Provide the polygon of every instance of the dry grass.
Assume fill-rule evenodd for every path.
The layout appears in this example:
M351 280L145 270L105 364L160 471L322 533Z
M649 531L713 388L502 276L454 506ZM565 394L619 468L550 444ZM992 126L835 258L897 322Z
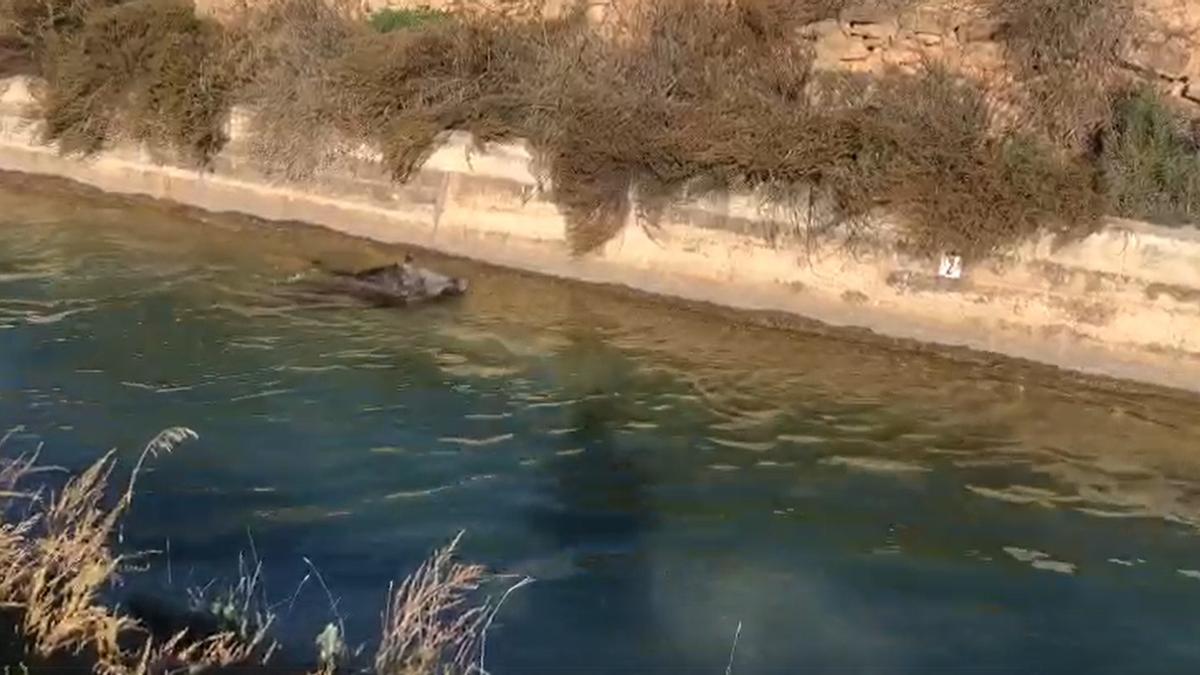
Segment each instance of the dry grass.
M114 505L105 505L107 489L116 463L112 452L66 483L58 494L47 495L24 488L39 469L36 454L0 461L0 611L15 619L28 656L50 660L67 654L81 657L100 675L145 675L169 672L197 672L214 668L265 664L277 647L268 634L275 618L262 592L262 565L240 559L238 583L215 594L207 588L192 594L197 608L217 620L218 630L208 634L191 634L187 629L170 636L155 636L135 619L105 605L100 597L132 559L110 549L116 526L132 503L133 490L144 462L195 436L186 427L166 430L147 445L132 472L128 485ZM376 675L466 675L483 671L481 639L498 607L470 602L487 576L485 568L456 561L455 554L461 535L433 553L416 571L388 593L380 643L371 665ZM346 647L340 622L317 637L321 652L316 672L332 675L347 668L353 653Z
M114 666L127 660L119 638L136 627L135 622L112 612L99 602L98 595L117 574L122 559L110 551L109 542L117 521L127 505L125 498L115 508L106 509L101 504L113 464L111 452L80 475L72 479L41 515L42 529L38 538L32 542L34 562L29 567L23 580L20 600L24 617L22 628L33 650L43 655L80 651L87 648L95 651L99 662Z
M486 574L484 567L457 562L454 557L461 534L448 545L438 550L395 589L389 589L389 599L383 614L382 638L374 660L374 675L465 675L482 671L479 656L481 632L488 617L487 605L473 607L468 604L469 596L478 590Z
M0 483L8 499L27 500L27 508L20 515L8 503L0 532L0 605L17 613L26 648L35 656L49 658L64 654L83 654L95 664L94 671L101 674L138 675L170 668L202 668L243 663L262 657L264 641L250 642L233 630L189 642L185 632L160 641L147 634L137 621L103 604L100 596L117 578L128 557L113 553L111 543L117 523L130 506L137 475L146 460L195 435L190 430L181 428L166 430L145 448L126 489L113 506L105 506L107 487L116 462L111 452L80 474L70 479L59 493L45 498L18 490L35 470L33 457L20 457L0 467Z
M0 461L0 522L0 607L13 608L20 594L24 592L23 581L33 559L33 553L25 543L40 520L36 514L30 512L29 506L38 495L22 490L24 479L33 472L37 458L37 453ZM0 439L0 449L7 439L7 435Z

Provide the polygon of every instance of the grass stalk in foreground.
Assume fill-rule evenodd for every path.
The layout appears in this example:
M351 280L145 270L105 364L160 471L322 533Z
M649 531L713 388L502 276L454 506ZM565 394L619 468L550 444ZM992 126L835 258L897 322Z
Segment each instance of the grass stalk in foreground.
M168 635L157 635L136 618L103 602L102 595L138 555L117 554L112 546L117 526L131 505L138 476L147 460L172 451L180 443L198 437L190 429L181 427L165 430L144 448L115 504L105 503L116 460L113 452L106 454L55 493L26 487L40 471L37 452L0 461L0 618L15 624L26 661L52 668L65 662L88 664L98 675L148 675L160 673L195 673L232 666L250 667L265 665L278 645L269 635L275 616L261 594L262 564L239 565L239 580L232 588L213 594L207 589L193 596L194 604L212 618L216 629L204 632L186 628ZM459 562L455 556L461 533L388 592L379 645L369 669L377 675L468 675L486 672L483 663L483 638L501 603L473 604L472 599L489 576L485 567ZM354 654L346 648L344 628L339 620L317 636L318 658L313 672L325 675L351 671Z

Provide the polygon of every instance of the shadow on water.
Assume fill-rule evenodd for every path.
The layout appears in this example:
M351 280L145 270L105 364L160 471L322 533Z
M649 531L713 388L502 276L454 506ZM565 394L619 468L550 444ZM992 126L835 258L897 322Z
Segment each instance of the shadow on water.
M640 654L642 667L678 667L679 662L655 647L652 641L631 643L625 625L644 622L652 613L649 605L651 572L646 565L646 540L659 525L650 493L655 476L644 462L646 449L623 441L620 430L635 417L628 401L636 386L631 377L628 364L615 359L596 332L582 327L564 332L568 345L555 357L562 376L563 394L573 402L562 417L570 431L564 437L569 450L549 458L538 466L544 493L525 514L532 532L547 542L557 560L576 572L539 581L529 588L530 602L554 605L554 622L544 622L535 617L529 630L514 630L506 637L509 643L496 649L497 662L509 672L522 672L538 663L522 656L521 645L528 640L549 641L580 653L590 653L588 672L615 672L629 665L631 648ZM594 650L596 642L612 645L605 653Z

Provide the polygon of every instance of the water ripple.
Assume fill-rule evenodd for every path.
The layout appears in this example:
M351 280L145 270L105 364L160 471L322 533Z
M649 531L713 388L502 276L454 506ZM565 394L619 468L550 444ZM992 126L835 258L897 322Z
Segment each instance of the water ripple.
M512 433L505 433L487 437L475 438L456 436L439 437L439 442L467 446L478 447L492 445L513 439L516 435Z
M898 474L911 473L926 473L932 471L932 469L916 463L899 460L865 456L833 456L820 460L821 464L836 466L876 473L894 473Z

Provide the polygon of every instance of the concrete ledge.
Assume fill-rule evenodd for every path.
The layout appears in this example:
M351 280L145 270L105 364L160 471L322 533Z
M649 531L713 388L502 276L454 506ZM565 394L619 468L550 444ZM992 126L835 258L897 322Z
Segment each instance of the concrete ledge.
M1031 242L1006 258L969 268L961 281L937 279L929 262L908 259L880 247L852 253L841 247L814 248L784 237L765 237L772 225L753 195L711 195L668 209L658 227L648 228L632 219L600 253L577 260L568 253L565 221L534 172L529 150L520 142L477 149L464 134L451 134L407 185L391 184L374 153L364 150L348 169L302 184L268 180L245 153L245 113L237 112L230 123L233 140L209 173L163 164L136 147L119 147L87 160L67 158L40 142L39 129L21 116L32 101L27 80L7 80L0 101L0 169L69 178L111 192L146 195L215 211L235 211L268 219L310 222L355 236L422 247L523 270L753 310L785 311L831 324L866 328L892 336L990 351L1087 372L1200 391L1200 232L1115 220L1089 238L1056 248L1050 240Z

